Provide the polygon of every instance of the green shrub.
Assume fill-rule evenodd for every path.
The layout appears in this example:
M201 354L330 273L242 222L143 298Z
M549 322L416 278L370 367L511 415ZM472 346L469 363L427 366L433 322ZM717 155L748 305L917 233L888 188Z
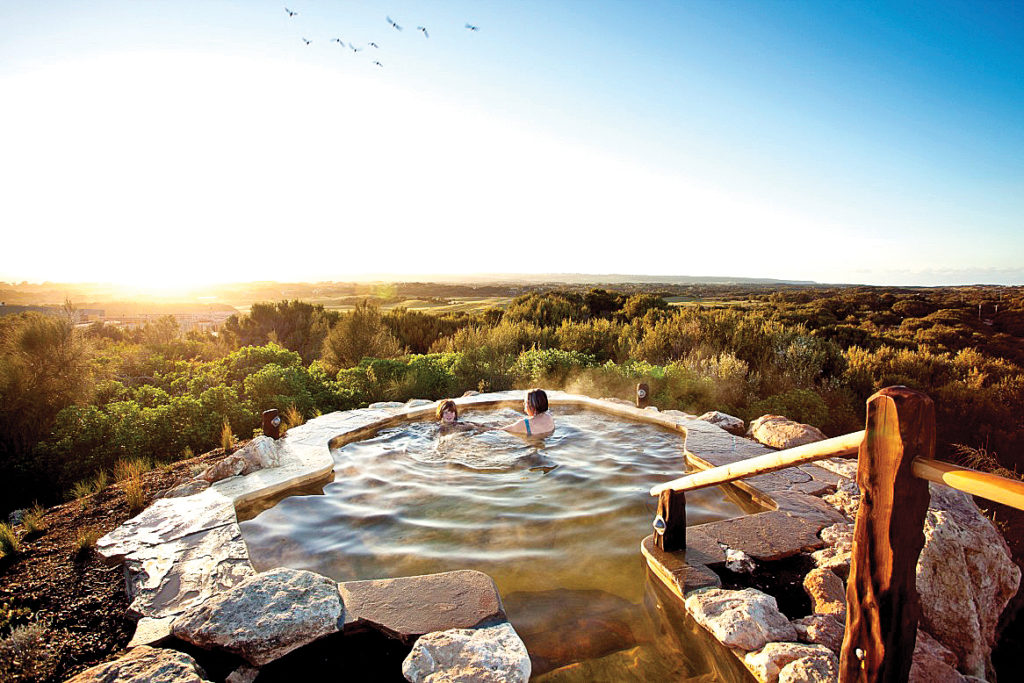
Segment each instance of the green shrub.
M748 421L767 414L781 415L795 421L816 426L822 425L829 419L828 407L820 396L814 391L807 389L794 389L784 393L773 395L755 402L751 405L746 417Z
M553 386L562 386L571 374L582 369L595 366L597 361L592 355L576 351L566 351L558 349L533 349L520 353L510 371L512 376L517 384L524 387L544 385Z
M20 541L15 530L11 526L6 523L0 522L0 556L5 557L12 557L18 554L21 549Z

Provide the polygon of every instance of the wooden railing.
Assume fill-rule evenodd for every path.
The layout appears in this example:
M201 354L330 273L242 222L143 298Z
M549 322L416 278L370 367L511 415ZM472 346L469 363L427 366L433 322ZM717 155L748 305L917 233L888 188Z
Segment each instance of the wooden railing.
M923 526L930 498L927 481L941 483L971 494L1024 510L1024 483L934 460L935 430L934 405L928 396L902 386L883 389L867 399L866 430L694 473L651 488L651 495L659 497L655 544L667 551L685 549L685 492L836 456L858 454L857 482L862 494L855 524L850 574L847 584L847 619L840 659L840 681L904 681L909 676L921 607L916 587L916 567L924 541Z

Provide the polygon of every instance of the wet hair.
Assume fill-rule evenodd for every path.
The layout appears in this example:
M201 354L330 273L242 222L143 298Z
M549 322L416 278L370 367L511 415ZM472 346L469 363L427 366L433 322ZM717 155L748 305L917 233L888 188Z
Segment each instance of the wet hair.
M456 419L458 418L458 408L453 400L448 399L439 403L436 410L436 416L437 420L441 420L444 412L449 409L455 411Z
M544 390L540 389L531 389L526 396L526 405L533 409L537 415L546 412L548 409L548 399Z

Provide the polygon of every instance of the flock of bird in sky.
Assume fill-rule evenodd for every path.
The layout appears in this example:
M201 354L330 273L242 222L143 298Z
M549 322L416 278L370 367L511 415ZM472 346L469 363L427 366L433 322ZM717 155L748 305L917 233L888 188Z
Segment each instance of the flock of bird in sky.
M343 48L351 49L355 53L360 52L367 48L381 49L376 42L368 42L362 46L358 46L353 42L346 43L340 37L330 38L330 42L336 42ZM389 17L391 16L386 16L387 23L394 29L398 31L402 31L403 27ZM290 19L300 14L299 12L286 7L284 9ZM429 33L427 27L423 26L417 26L417 30L421 32L425 38L429 39ZM476 32L480 29L473 24L465 23L465 29L472 32ZM314 41L305 37L300 38L307 47ZM382 68L383 64L377 60L373 60L372 64Z

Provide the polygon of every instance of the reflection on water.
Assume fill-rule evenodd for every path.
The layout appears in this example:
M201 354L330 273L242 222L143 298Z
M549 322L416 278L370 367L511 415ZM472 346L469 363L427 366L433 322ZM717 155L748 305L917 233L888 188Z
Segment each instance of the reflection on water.
M325 485L322 495L294 496L241 525L254 564L260 570L283 566L314 570L340 581L413 575L458 569L478 569L495 578L510 618L534 658L535 674L556 673L572 662L601 662L612 654L637 649L636 679L649 679L644 661L657 639L643 608L645 572L639 549L640 540L649 533L657 502L647 494L651 486L680 475L685 469L681 435L657 427L619 420L596 412L555 410L556 432L543 439L524 439L501 432L459 432L439 437L436 423L414 423L381 431L375 437L334 450L335 482ZM737 516L744 511L715 488L687 494L687 522L693 524ZM518 416L513 410L467 413L462 419L489 425L507 424Z

